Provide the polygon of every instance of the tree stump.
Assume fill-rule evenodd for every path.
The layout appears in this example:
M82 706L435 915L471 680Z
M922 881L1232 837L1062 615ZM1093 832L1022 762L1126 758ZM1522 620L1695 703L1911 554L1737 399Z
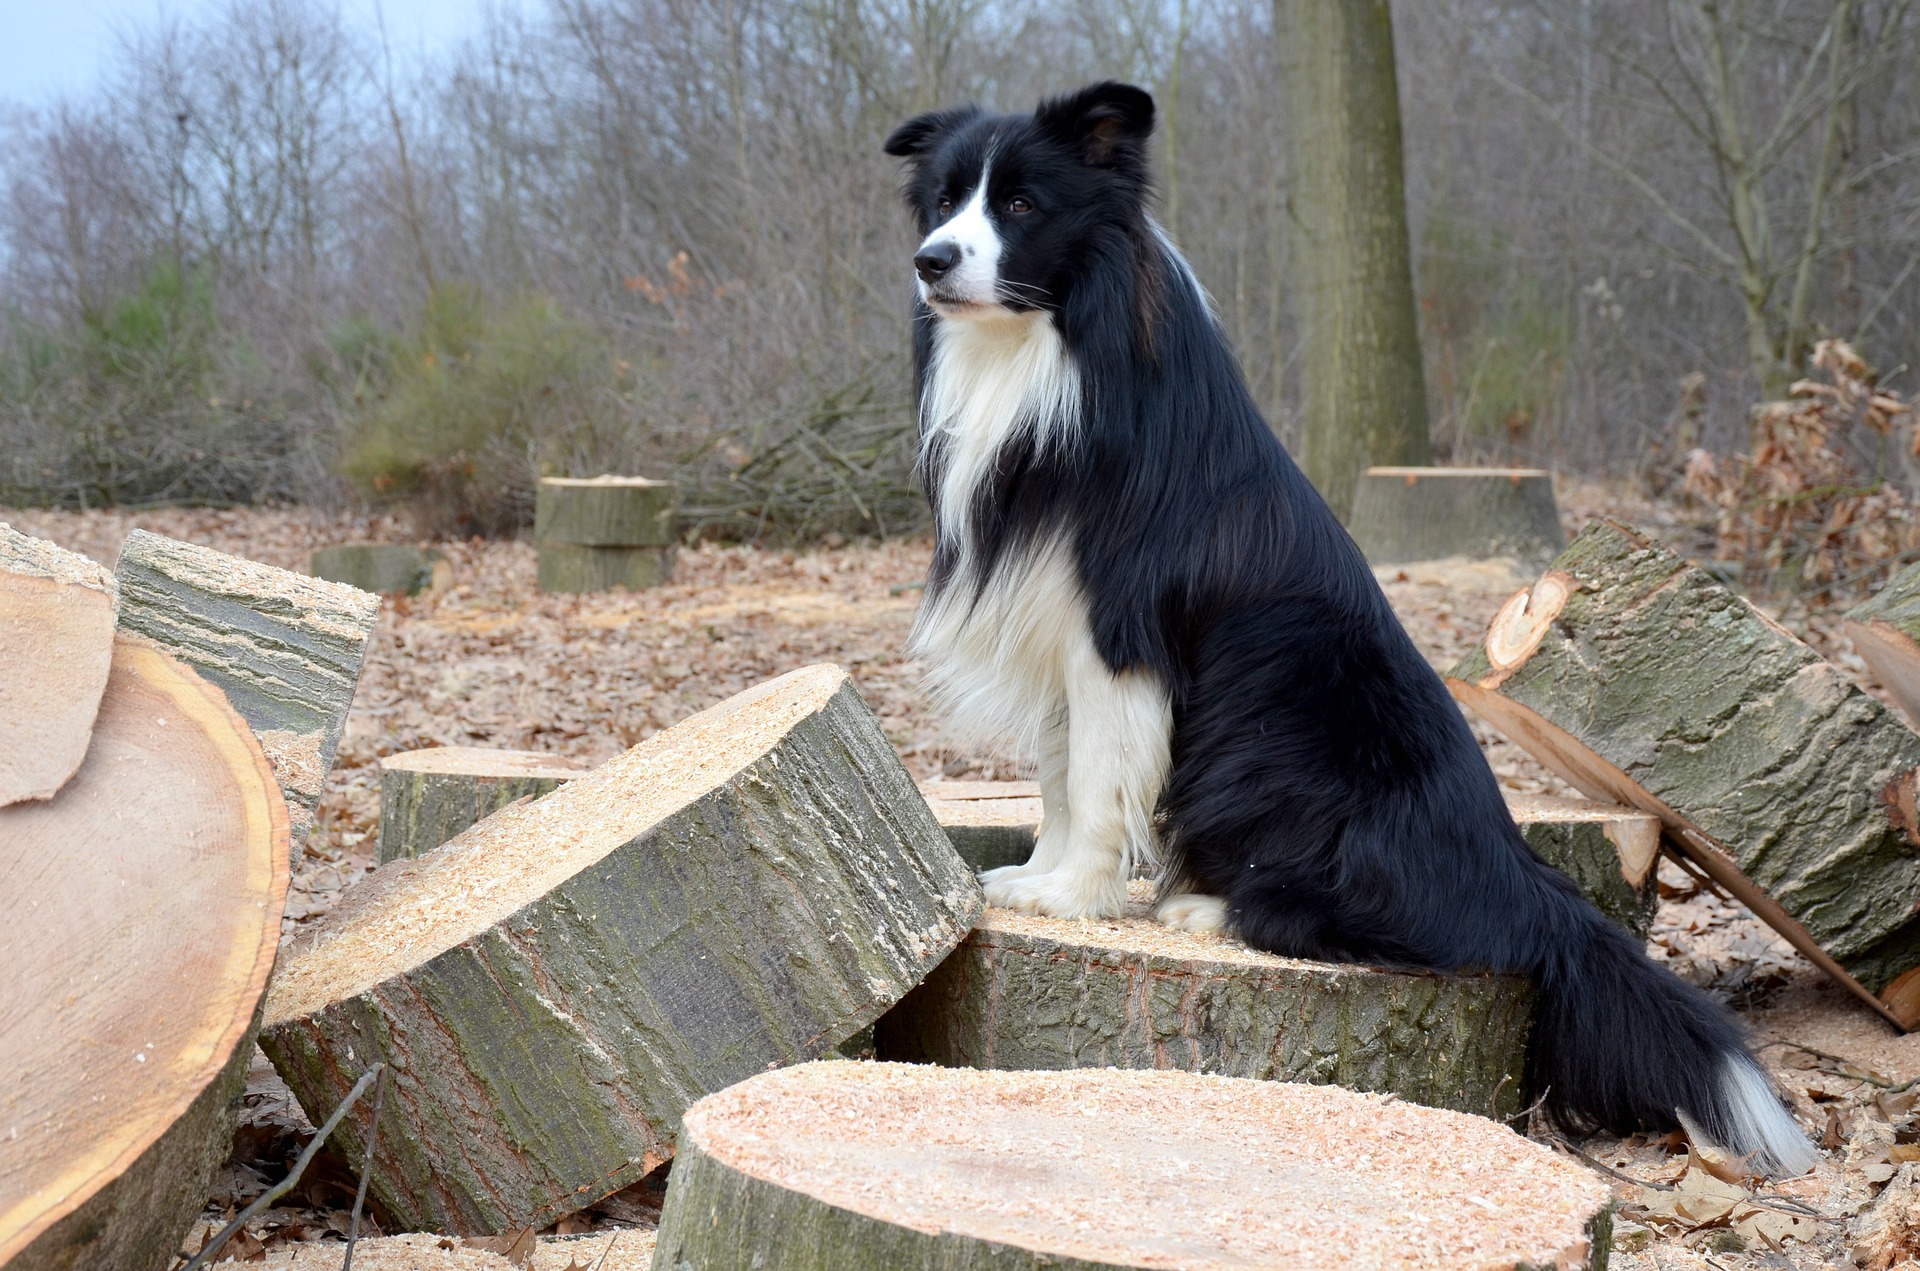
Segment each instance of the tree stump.
M7 1075L0 1107L0 1264L9 1271L160 1270L169 1265L231 1145L233 1103L244 1087L259 1006L276 951L289 874L286 807L261 746L216 688L142 639L123 635L114 642L112 665L84 764L53 799L0 808L0 875L8 880L5 918L0 919L0 1072Z
M1541 857L1570 876L1603 913L1644 938L1658 903L1654 867L1659 847L1660 825L1657 818L1621 805L1507 792L1508 807L1527 841ZM933 781L921 788L959 855L976 871L1025 863L1033 849L1043 809L1037 784L1029 782Z
M254 730L279 779L292 822L290 850L297 856L308 832L349 709L379 605L378 597L351 587L298 574L135 529L127 538L118 563L121 628L152 638L215 685Z
M1893 578L1873 597L1846 613L1842 626L1873 673L1913 724L1920 728L1920 565L1912 565Z
M382 779L377 854L378 863L419 856L441 845L499 809L525 798L540 797L581 774L586 766L565 756L536 752L459 747L437 747L388 756L380 761Z
M688 1111L657 1239L655 1266L698 1271L836 1271L1181 1268L1191 1271L1280 1266L1295 1271L1376 1271L1387 1268L1579 1268L1604 1265L1611 1241L1611 1189L1605 1180L1492 1121L1333 1088L1165 1072L1002 1073L845 1062L816 1064L765 1074L699 1101Z
M311 1118L326 1116L373 1061L388 1060L395 1073L371 1179L381 1210L405 1228L485 1233L548 1224L638 1180L670 1155L682 1110L696 1098L770 1067L821 1056L873 1021L959 943L983 904L977 885L952 850L844 670L818 665L761 685L693 717L537 801L505 808L427 856L382 867L287 952L268 1004L261 1043ZM367 1115L357 1104L333 1140L346 1160L360 1159Z
M1125 919L1071 922L990 908L959 948L874 1027L879 1058L987 1069L1169 1068L1239 1077L1324 1083L1397 1094L1420 1103L1490 1115L1507 1115L1521 1106L1525 1054L1534 995L1522 977L1391 971L1279 958L1221 936L1175 932L1150 918L1154 883L1136 879Z
M606 591L618 587L636 590L661 584L670 576L677 533L677 488L672 482L606 475L594 478L543 478L538 488L535 531L539 546L538 586L546 592L577 593Z
M112 575L89 559L18 531L0 521L0 648L7 655L0 659L0 805L52 798L81 766L87 752L99 703L107 682L113 654L116 590Z
M1507 602L1483 642L1448 678L1456 697L1582 791L1659 816L1670 841L1816 963L1904 1029L1920 1018L1920 917L1920 840L1915 810L1920 738L1802 642L1699 569L1623 525L1604 521L1587 528L1536 584Z
M1552 559L1565 544L1550 475L1544 470L1398 467L1372 467L1361 473L1347 525L1370 564L1385 565L1454 557L1477 559L1510 557L1526 568L1538 568Z
M413 595L427 589L442 590L451 583L452 574L443 552L402 544L350 544L315 550L310 557L310 569L313 576L329 581L346 584L366 592Z
M1033 782L935 781L922 785L922 792L957 853L976 872L1004 866L1024 864L1031 855L1043 810L1038 784Z

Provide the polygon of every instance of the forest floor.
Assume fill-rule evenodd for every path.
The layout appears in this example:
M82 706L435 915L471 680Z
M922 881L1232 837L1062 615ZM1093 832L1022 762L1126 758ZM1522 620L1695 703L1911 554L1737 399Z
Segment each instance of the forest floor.
M707 545L682 550L671 583L645 593L568 597L539 593L530 542L440 543L454 570L450 588L385 604L333 772L288 903L286 933L315 919L373 865L381 756L429 745L467 745L551 751L598 762L750 684L805 664L831 660L846 667L916 778L1011 778L1025 775L996 759L949 745L918 687L920 669L904 648L930 546L917 540L797 550ZM1622 1271L1860 1265L1883 1268L1920 1253L1920 1087L1920 1034L1900 1038L1738 906L1701 890L1669 864L1649 952L1729 1002L1744 1018L1765 1061L1824 1150L1821 1167L1800 1181L1751 1188L1718 1182L1678 1141L1587 1139L1579 1149L1615 1174ZM408 537L394 521L293 510L0 511L0 519L110 564L135 526L297 570L318 546ZM1480 635L1498 606L1523 581L1500 563L1381 570L1380 579L1403 622L1436 666L1446 668ZM263 1059L257 1057L242 1125L206 1220L232 1214L282 1174L312 1129ZM278 1266L332 1266L312 1242L341 1239L353 1179L323 1170L252 1226L240 1256ZM1630 521L1684 551L1703 551L1708 540L1683 511L1587 484L1561 490L1570 530L1600 513ZM652 1178L564 1225L560 1235L625 1231L605 1269L644 1266L663 1181ZM1529 757L1476 720L1476 729L1499 781L1516 790L1568 792ZM1856 676L1864 669L1827 614L1800 610L1776 615ZM541 1248L533 1266L590 1265L606 1248L602 1240ZM446 1241L434 1256L451 1265L506 1265ZM394 1267L442 1264L412 1245L390 1247Z

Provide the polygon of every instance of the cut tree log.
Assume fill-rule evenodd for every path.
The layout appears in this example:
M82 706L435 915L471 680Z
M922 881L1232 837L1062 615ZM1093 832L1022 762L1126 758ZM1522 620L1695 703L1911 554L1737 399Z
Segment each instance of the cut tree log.
M1661 839L1658 818L1621 805L1507 792L1509 809L1527 841L1541 857L1571 876L1593 903L1616 922L1645 937L1658 901L1654 867ZM922 791L960 856L976 871L1025 863L1032 853L1043 810L1037 783L1009 781L934 781L923 784Z
M657 1238L655 1266L700 1271L761 1267L790 1271L974 1271L1285 1268L1295 1271L1379 1271L1386 1268L1577 1268L1605 1266L1610 1245L1612 1193L1607 1181L1493 1121L1325 1087L1165 1072L1003 1073L891 1064L820 1063L757 1076L689 1108Z
M1370 564L1383 565L1461 557L1472 559L1511 558L1526 569L1538 568L1553 558L1565 544L1550 474L1539 469L1372 467L1361 473L1347 525Z
M541 590L549 593L578 594L606 592L622 588L633 592L661 585L671 577L675 554L674 547L626 547L592 546L543 541L538 546L537 584Z
M153 639L213 683L253 729L273 765L293 821L290 848L296 859L308 832L349 709L379 605L378 597L348 586L313 578L136 529L128 536L118 562L121 628Z
M1816 963L1903 1029L1920 1020L1920 917L1920 841L1915 798L1920 738L1801 641L1696 567L1622 524L1600 521L1583 532L1534 586L1516 595L1497 615L1483 644L1455 667L1448 681L1456 697L1580 790L1659 816L1671 842Z
M1920 565L1912 565L1891 579L1873 597L1846 613L1842 627L1875 676L1912 723L1920 727Z
M489 815L521 799L538 797L583 774L586 765L563 756L538 752L458 747L436 747L387 756L380 761L382 780L377 852L378 863L419 856L446 842Z
M1520 1108L1534 994L1522 977L1391 971L1278 958L1224 937L1177 932L1150 918L1154 883L1136 879L1125 919L1068 922L990 908L959 948L875 1026L875 1049L881 1059L987 1069L1168 1068L1252 1078L1323 1083L1393 1093L1417 1102L1489 1115L1506 1115Z
M983 904L976 883L946 841L893 750L842 669L821 665L782 676L688 719L537 801L507 807L427 856L382 867L288 950L268 1004L261 1043L311 1118L327 1116L374 1061L390 1061L394 1076L371 1179L381 1210L402 1227L481 1233L548 1224L638 1180L670 1155L682 1110L699 1096L766 1069L823 1055L879 1017L962 939ZM367 1114L356 1104L330 1144L348 1161L363 1151Z
M441 551L403 544L348 544L316 550L310 555L310 570L313 576L329 581L346 584L370 593L395 593L413 595L428 589L443 590L452 583L451 567Z
M0 666L0 805L52 798L83 763L113 657L116 589L112 575L90 559L22 533L0 521Z
M634 477L604 475L593 478L542 478L537 491L535 536L540 542L608 547L671 546L677 539L677 487L673 482Z
M7 1074L0 1110L0 1263L7 1271L160 1270L169 1265L231 1147L231 1106L244 1086L260 1003L277 947L289 874L286 807L261 746L216 688L139 637L119 637L85 764L54 799L0 808L0 875L8 880L0 926L0 1073Z

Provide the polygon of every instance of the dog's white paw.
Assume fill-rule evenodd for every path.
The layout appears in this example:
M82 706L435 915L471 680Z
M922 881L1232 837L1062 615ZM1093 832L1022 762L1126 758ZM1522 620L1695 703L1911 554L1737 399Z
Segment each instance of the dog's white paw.
M1126 896L1124 879L1108 880L1060 870L1043 873L1023 874L1016 872L1025 867L1004 867L980 875L988 904L1033 915L1063 918L1085 918L1117 916L1124 912Z
M1225 903L1221 897L1194 893L1183 893L1168 898L1155 909L1156 920L1173 929L1196 933L1216 933L1224 930L1227 925Z

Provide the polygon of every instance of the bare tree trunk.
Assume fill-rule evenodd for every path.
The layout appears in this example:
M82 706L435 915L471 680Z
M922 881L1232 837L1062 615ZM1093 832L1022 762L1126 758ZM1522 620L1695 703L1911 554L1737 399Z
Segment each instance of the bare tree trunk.
M1275 31L1279 42L1290 167L1288 206L1295 240L1293 294L1303 347L1302 457L1304 469L1337 513L1345 516L1360 469L1371 464L1423 465L1429 462L1428 412L1411 271L1391 17L1388 0L1274 0Z

